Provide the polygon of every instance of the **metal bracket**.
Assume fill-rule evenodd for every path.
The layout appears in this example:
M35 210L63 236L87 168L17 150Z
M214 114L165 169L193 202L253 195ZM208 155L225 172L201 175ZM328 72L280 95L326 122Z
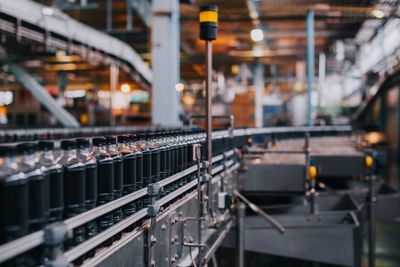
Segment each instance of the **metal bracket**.
M201 164L200 168L203 170L207 170L209 168L210 164L210 162L208 161L202 161Z
M47 258L45 264L46 267L66 267L70 266L68 259L64 256L63 251L63 245L64 241L72 237L72 232L68 228L66 224L62 222L58 222L47 226L44 230L44 244L47 248Z
M205 248L206 246L206 244L190 243L186 242L182 244L187 247L192 247Z
M62 245L65 240L69 239L72 235L71 231L68 228L65 223L61 222L57 222L49 225L45 227L44 232L44 244L47 246L55 246Z
M147 209L148 215L149 217L153 217L157 216L160 210L160 205L156 203L152 205L149 205Z
M149 184L148 187L148 195L151 196L157 196L159 194L161 186L157 183L152 183L154 184Z
M207 183L210 179L212 177L208 174L203 174L201 177L201 182L203 183Z

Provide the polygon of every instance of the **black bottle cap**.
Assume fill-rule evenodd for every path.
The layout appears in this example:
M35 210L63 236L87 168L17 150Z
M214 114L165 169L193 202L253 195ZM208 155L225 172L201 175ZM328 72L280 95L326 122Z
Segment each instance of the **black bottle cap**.
M126 135L120 135L116 137L118 138L117 139L119 143L125 143L130 141L131 140L130 136Z
M138 138L136 134L131 134L127 137L129 137L130 141L135 142L139 139Z
M33 153L37 151L38 149L38 145L35 143L29 142L25 142L27 143L22 143L17 145L17 150L21 153Z
M17 154L17 149L15 145L1 145L0 148L0 156L3 157L9 157L13 156Z
M108 145L115 144L117 143L117 138L114 136L106 136L105 138Z
M148 132L146 135L146 139L152 139L156 138L156 134L153 132Z
M77 138L76 140L77 144L77 147L80 148L89 148L90 146L90 142L88 138Z
M135 136L137 136L137 140L145 140L146 138L146 134L144 133L139 133Z
M101 137L96 137L92 139L92 143L94 146L98 146L105 145L107 143L105 138Z
M61 148L64 150L76 149L77 147L77 142L74 140L69 139L67 140L62 140L61 143Z
M39 149L45 151L52 150L54 147L54 142L52 141L39 141L38 144Z

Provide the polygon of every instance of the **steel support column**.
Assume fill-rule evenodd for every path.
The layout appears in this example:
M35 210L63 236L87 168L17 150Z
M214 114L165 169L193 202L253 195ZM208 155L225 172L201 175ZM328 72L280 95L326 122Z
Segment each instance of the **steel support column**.
M264 77L264 63L261 61L257 61L255 64L253 72L253 82L255 90L255 126L258 127L262 127L263 125L263 106L262 101L265 82Z
M107 32L109 32L111 31L113 27L112 28L113 14L112 9L113 7L112 0L107 0L106 5L106 28Z
M79 122L58 103L46 90L43 86L23 69L14 63L8 62L10 72L14 74L19 82L27 88L37 100L40 103L63 125L66 127L71 127L75 128L79 127Z
M313 111L311 98L314 87L315 59L315 49L314 26L314 11L310 10L307 13L306 21L307 43L307 126L313 126L313 122L312 115Z
M153 82L152 99L152 120L153 124L171 125L169 126L179 125L179 114L180 110L179 97L178 93L175 88L176 85L179 81L179 0L154 0L152 3L152 11L153 15L152 24L152 60L153 76L156 77Z
M127 19L127 23L126 27L127 31L131 31L133 30L133 26L132 9L132 0L126 0L126 5Z

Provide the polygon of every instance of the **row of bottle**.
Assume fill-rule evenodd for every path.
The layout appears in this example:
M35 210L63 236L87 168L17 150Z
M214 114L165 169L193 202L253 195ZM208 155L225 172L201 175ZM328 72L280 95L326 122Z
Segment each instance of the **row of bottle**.
M64 140L60 142L60 149L55 149L53 141L43 141L35 143L23 143L16 145L6 145L0 146L0 243L11 241L28 233L42 229L46 224L73 217L83 212L104 204L140 189L183 170L193 165L192 144L205 142L205 136L203 132L179 132L144 133L133 135L98 137L92 138L92 146L89 139ZM102 217L97 220L74 230L74 237L68 245L75 245L80 243L126 217L131 215L139 208L143 207L143 201L137 201Z
M77 129L65 128L43 128L21 129L0 129L0 143L13 143L33 141L59 140L66 139L72 139L84 137L87 138L97 136L121 135L126 133L139 132L179 132L186 129L176 128L163 128L145 127L123 126L107 127L109 126L102 126L98 127L82 127ZM192 128L195 130L201 130L199 129Z

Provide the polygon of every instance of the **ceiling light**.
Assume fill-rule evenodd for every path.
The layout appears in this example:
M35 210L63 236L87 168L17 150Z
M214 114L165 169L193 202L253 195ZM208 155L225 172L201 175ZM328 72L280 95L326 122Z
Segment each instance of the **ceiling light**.
M383 18L385 14L384 13L383 11L378 9L373 9L375 10L372 10L371 14L375 17L379 19Z
M43 7L42 10L42 14L45 15L50 16L54 14L54 9L50 7Z
M130 93L131 91L131 86L129 84L125 83L121 85L120 89L122 93Z
M67 98L80 98L85 96L86 95L86 91L84 90L68 90L64 92L64 96Z
M181 92L184 90L184 84L182 83L177 83L175 87L176 91Z
M262 30L260 29L253 29L251 32L251 38L254 42L258 42L263 40L264 39L264 35Z

